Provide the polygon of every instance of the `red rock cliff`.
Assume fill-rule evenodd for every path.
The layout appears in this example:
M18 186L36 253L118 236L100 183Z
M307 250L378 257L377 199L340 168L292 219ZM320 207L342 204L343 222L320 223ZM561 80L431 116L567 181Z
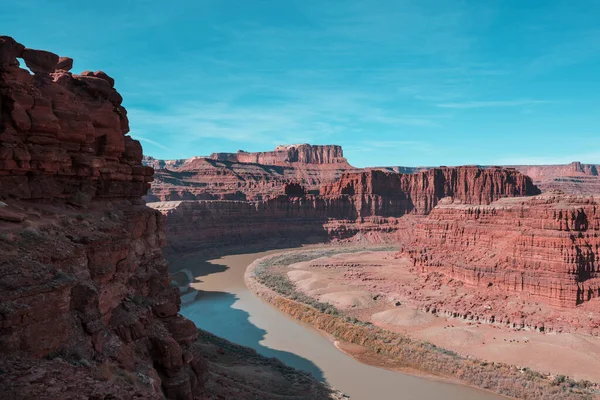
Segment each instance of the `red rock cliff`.
M528 198L502 199L489 205L479 205L439 204L427 218L420 219L414 226L412 241L412 256L416 264L424 271L438 271L469 284L502 292L521 292L558 306L571 307L600 297L600 217L598 201L591 197L556 195L547 195Z
M85 72L80 75L71 74L68 70L73 62L48 52L29 49L4 36L0 41L2 79L0 83L0 110L1 114L0 139L0 196L18 197L22 199L79 198L138 198L146 193L152 176L152 169L141 165L142 151L140 143L126 135L129 129L126 111L121 105L122 98L114 88L114 80L101 71ZM17 57L22 57L34 75L19 67Z
M217 161L223 161L245 163L251 163L267 165L278 165L283 166L296 163L307 164L317 164L321 165L330 164L347 164L347 160L344 158L341 146L335 145L321 145L300 144L296 145L277 146L274 151L266 152L254 152L254 153L239 151L236 153L213 153L210 158Z
M179 315L180 304L179 289L172 284L161 248L165 243L162 214L145 206L142 200L152 178L152 168L142 165L142 150L139 143L127 136L128 120L112 78L100 71L71 75L72 60L46 51L28 49L8 37L0 36L0 391L3 399L174 399L183 400L217 398L255 399L297 398L298 394L317 399L333 398L333 391L309 377L277 362L198 330L192 322ZM34 75L19 67L18 58L22 58ZM270 376L269 380L251 379L250 376Z
M456 201L472 204L486 204L500 197L509 196L522 196L536 193L536 188L528 178L514 171L497 169L487 170L469 167L435 169L412 175L371 171L345 174L333 184L322 187L320 195L310 195L298 184L284 184L279 193L266 200L253 202L241 201L177 201L149 203L150 206L162 212L167 218L167 234L171 251L182 251L228 244L250 244L257 241L277 241L284 243L310 242L349 237L358 233L374 235L379 239L398 228L396 219L410 213L427 214L443 197L454 196Z
M145 161L146 165L158 167L153 185L147 196L147 201L194 200L264 200L278 195L288 181L294 181L304 186L311 192L316 193L321 185L332 182L345 172L356 170L343 159L341 146L322 146L298 145L281 147L272 152L254 153L222 153L214 154L210 157L195 157L184 160L157 160L146 157Z
M3 374L0 380L0 390L8 398L64 398L106 396L117 398L167 398L188 399L203 388L204 364L194 343L199 334L193 323L178 315L180 301L177 289L171 287L167 266L159 248L165 243L161 215L140 202L152 177L152 169L141 164L142 152L140 144L126 135L129 129L126 113L112 78L100 71L71 75L72 60L46 51L28 49L8 37L0 37L0 199L0 299L0 348ZM22 58L34 75L20 68L17 58ZM138 383L133 385L118 376L126 376Z
M355 198L369 199L373 202L383 203L383 208L375 211L366 210L366 215L373 212L377 215L398 216L407 213L428 214L443 197L451 197L455 201L470 204L488 204L499 198L508 197L533 195L540 192L528 177L516 171L498 168L490 169L485 169L477 167L456 167L452 168L435 168L412 174L401 174L374 170L346 173L338 180L332 184L321 187L320 196L347 196Z

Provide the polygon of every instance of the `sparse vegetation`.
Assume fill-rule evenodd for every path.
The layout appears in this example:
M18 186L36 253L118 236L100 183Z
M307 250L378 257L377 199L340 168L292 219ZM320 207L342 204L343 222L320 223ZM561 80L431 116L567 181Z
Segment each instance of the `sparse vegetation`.
M335 254L365 251L366 248L340 248L300 251L286 253L264 259L257 264L252 276L261 284L277 293L280 297L269 298L270 302L285 312L296 318L330 334L343 341L360 345L391 360L399 367L415 369L443 377L458 379L468 384L493 391L500 394L516 398L562 400L593 399L600 397L600 391L598 385L588 381L575 381L563 375L553 376L545 375L527 368L522 369L506 364L466 358L452 351L438 347L432 343L419 341L398 333L385 330L346 315L331 304L319 302L297 290L295 286L287 277L285 267L294 263L306 261ZM390 250L390 248L371 249L370 250Z

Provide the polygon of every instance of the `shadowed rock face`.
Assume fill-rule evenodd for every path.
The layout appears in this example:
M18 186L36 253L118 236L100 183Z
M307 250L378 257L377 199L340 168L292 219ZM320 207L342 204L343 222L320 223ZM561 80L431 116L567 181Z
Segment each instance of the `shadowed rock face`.
M281 394L293 399L300 392L316 399L329 398L329 389L310 378L255 355L243 361L234 347L226 356L229 366L214 367L218 340L201 340L195 324L179 315L180 299L178 287L172 285L161 247L165 244L162 214L144 205L141 197L147 192L153 169L142 165L142 149L139 142L128 137L128 120L112 78L102 71L71 74L73 60L45 51L26 48L9 37L0 36L0 227L0 392L5 398L182 399L225 397L247 399L276 397ZM242 372L234 370L239 363L273 377L277 384L253 382ZM17 58L22 58L34 75L20 68ZM206 371L211 364L216 371L210 374Z
M166 263L159 248L164 245L161 215L140 202L152 178L152 168L143 166L141 144L126 135L129 129L126 113L112 79L102 71L71 75L72 60L46 51L25 48L9 37L0 37L0 197L4 200L0 211L0 345L5 371L18 371L23 364L37 371L42 390L61 362L87 360L90 370L64 367L68 390L58 397L98 393L109 394L128 393L148 398L189 398L203 387L204 363L193 343L199 333L193 323L178 315L180 301L177 289L171 287ZM123 370L145 383L134 389L125 389L126 382L113 382L111 377L85 385L84 375L94 374L94 365L107 376ZM15 389L23 396L41 397L36 385L24 386L4 375L0 385L7 396ZM17 57L22 58L34 75L19 67Z

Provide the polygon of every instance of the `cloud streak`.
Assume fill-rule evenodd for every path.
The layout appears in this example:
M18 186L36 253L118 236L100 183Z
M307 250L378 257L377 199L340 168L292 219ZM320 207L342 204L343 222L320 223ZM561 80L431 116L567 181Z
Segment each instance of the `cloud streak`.
M505 107L519 107L532 106L546 104L553 104L557 103L556 101L544 100L533 100L523 99L521 100L511 100L489 101L479 101L461 102L445 103L437 104L437 107L443 108L458 109L471 109L482 108Z

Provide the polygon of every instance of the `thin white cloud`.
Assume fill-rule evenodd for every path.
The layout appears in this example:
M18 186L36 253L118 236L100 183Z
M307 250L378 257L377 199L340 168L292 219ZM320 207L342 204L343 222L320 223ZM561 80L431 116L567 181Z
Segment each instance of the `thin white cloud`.
M587 61L596 57L600 54L600 29L592 29L594 30L585 31L572 35L561 42L547 49L536 57L525 66L525 72L532 74L540 74L554 69L567 67Z
M462 109L484 108L499 107L517 107L532 106L546 104L555 104L555 101L543 100L535 100L523 99L521 100L512 100L490 101L477 101L461 102L445 103L437 104L437 106L441 108Z
M133 133L132 136L133 138L138 140L142 142L149 143L164 150L170 151L171 149L168 147L156 141L142 137Z

